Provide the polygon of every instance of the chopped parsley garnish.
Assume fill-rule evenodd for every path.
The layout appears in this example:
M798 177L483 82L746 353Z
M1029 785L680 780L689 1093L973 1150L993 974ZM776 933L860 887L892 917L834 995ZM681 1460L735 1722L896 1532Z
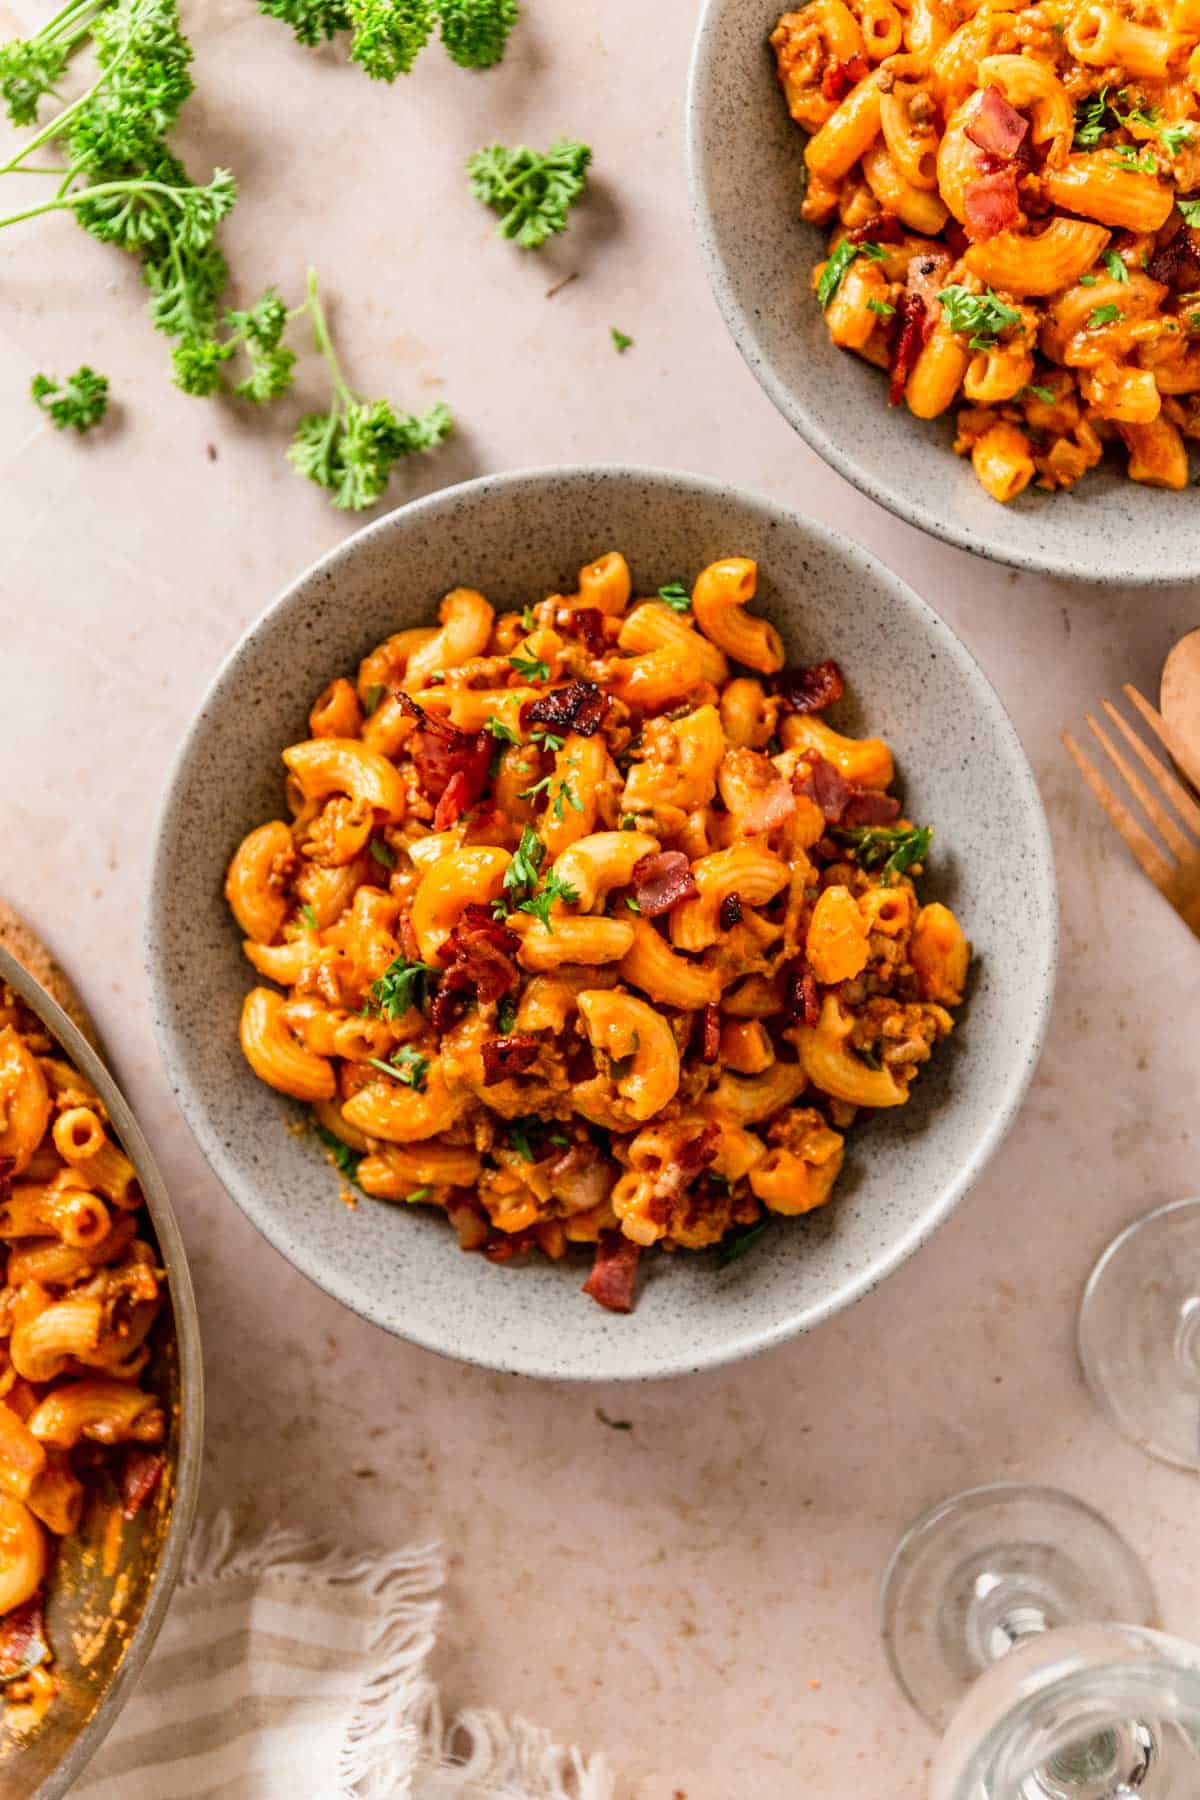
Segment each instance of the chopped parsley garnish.
M499 235L526 250L536 250L552 235L566 230L569 210L584 193L592 151L581 143L559 140L543 154L523 146L512 148L497 143L477 151L467 163L471 192L477 199L500 214Z
M1098 93L1076 107L1074 147L1083 149L1094 148L1108 127L1105 120L1108 103L1108 86L1103 86Z
M535 1115L525 1115L510 1121L508 1127L508 1143L524 1160L533 1163L545 1153L541 1145L568 1146L569 1139L560 1132L552 1132L547 1129L547 1122ZM530 1139L541 1140L536 1150Z
M391 1060L385 1061L374 1058L366 1059L369 1065L401 1083L423 1093L425 1089L431 1059L420 1054L410 1045L401 1045L393 1053Z
M882 868L882 881L887 885L919 863L923 863L928 855L932 836L932 827L912 828L889 826L864 826L860 827L831 827L832 835L855 849L859 865L866 869Z
M1078 279L1078 285L1093 286L1097 284L1098 278L1095 274L1083 274Z
M424 1184L419 1186L406 1196L407 1203L413 1204L422 1202L429 1198L433 1191L432 1185Z
M1193 131L1189 124L1181 123L1173 125L1162 125L1158 127L1158 134L1164 146L1172 156L1178 155L1182 149L1192 141Z
M383 975L373 982L368 992L368 1005L391 1022L402 1016L413 1006L421 1006L427 994L430 979L436 980L440 972L435 968L422 962L410 962L401 955L393 961Z
M1038 384L1027 384L1021 389L1022 394L1029 394L1045 404L1055 404L1057 396L1052 388Z
M768 1221L764 1219L746 1229L727 1237L720 1245L717 1255L717 1268L723 1269L745 1256L761 1239L768 1228Z
M636 914L640 914L641 910L639 902L632 896L626 896L625 900L625 904L629 910Z
M515 900L526 890L536 886L545 856L545 847L531 826L524 826L518 846L504 875L503 886L510 898ZM495 906L506 910L503 899L495 901Z
M533 728L531 736L535 743L542 749L551 753L556 753L562 749L565 743L565 738L558 736L545 726L539 725Z
M519 654L513 654L508 659L510 666L519 674L532 681L545 681L549 679L550 671L549 666L544 660L534 657L526 657Z
M868 1046L856 1046L856 1053L859 1059L869 1068L875 1071L881 1070L883 1066L879 1056L874 1049Z
M380 840L372 838L369 846L371 857L382 866L389 869L394 869L396 865L396 858L390 847Z
M848 238L843 238L831 253L820 276L817 287L817 298L822 309L827 308L837 291L851 263L860 256L872 261L884 261L888 253L882 246L874 242L854 243Z
M527 633L531 632L535 627L535 618L532 605L526 604L522 611L522 628Z
M316 914L310 904L306 903L299 908L306 927L309 931L314 933L320 930Z
M550 915L550 907L556 900L570 905L579 899L578 891L551 869L539 891L519 902L516 910L530 913L541 921L549 932L553 931Z
M634 338L615 327L611 327L611 337L617 352L621 354L634 344Z
M657 591L658 598L674 611L681 614L691 610L691 596L686 587L680 582L673 582L660 586Z
M30 393L35 403L50 419L57 430L73 427L81 436L99 423L105 415L108 405L108 380L86 365L82 365L60 385L56 378L40 373L32 379Z
M1149 149L1140 153L1130 145L1113 149L1113 166L1132 172L1154 174L1157 168L1153 154Z
M981 294L975 294L961 284L952 284L938 293L950 330L959 333L969 333L968 348L986 350L994 347L1001 332L1021 324L1021 312L1001 301L990 287Z
M1115 280L1121 283L1129 283L1129 273L1127 265L1123 258L1117 250L1111 249L1104 253L1104 261L1110 276Z
M498 1033L503 1036L509 1035L515 1026L517 1015L516 1003L509 997L505 997L500 1002L497 1009L496 1022Z
M637 829L637 815L630 813L622 813L619 818L619 829L623 831Z
M582 801L577 798L568 779L564 778L559 784L552 805L552 811L555 818L561 821L564 816L564 801L568 802L574 811L580 812L584 811Z
M317 1137L329 1153L334 1166L351 1181L356 1181L361 1158L342 1140L324 1126L316 1125L315 1129Z
M500 742L512 745L519 745L521 741L519 734L508 725L494 716L489 716L484 722L484 729Z
M1195 227L1200 226L1200 197L1177 197L1177 204L1186 224Z
M867 300L867 309L881 317L885 318L893 316L896 310L893 304L886 301L882 301L872 297Z
M365 713L367 717L373 715L383 698L387 690L385 684L372 684L365 690Z
M539 793L547 791L553 778L551 775L546 775L530 786L522 790L519 790L518 797L524 799L535 799Z
M1122 309L1116 303L1108 303L1097 307L1090 314L1087 322L1089 328L1098 328L1111 323L1123 317Z

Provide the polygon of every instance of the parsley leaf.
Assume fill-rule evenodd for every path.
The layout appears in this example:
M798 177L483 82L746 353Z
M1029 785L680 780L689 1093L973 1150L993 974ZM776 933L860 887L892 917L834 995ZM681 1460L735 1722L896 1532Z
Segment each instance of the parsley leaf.
M578 891L551 869L540 891L520 901L517 910L529 913L538 918L549 932L553 931L549 910L556 900L570 905L579 899Z
M461 67L477 69L491 67L502 59L509 35L519 16L517 0L258 0L261 11L290 25L299 43L314 46L347 30L353 31L350 55L372 78L392 82L398 75L410 73L419 54L439 25L441 40L450 58Z
M552 779L552 775L546 775L530 786L518 792L518 797L524 799L534 799L540 793L548 790Z
M1123 317L1122 309L1116 303L1107 303L1093 309L1088 318L1088 328L1098 328L1113 322Z
M526 657L514 653L508 659L510 666L519 674L532 681L545 681L549 679L550 671L549 666L544 660L534 657Z
M314 910L310 904L305 903L299 908L306 927L311 932L317 932L319 928L317 917Z
M385 684L374 684L367 687L365 692L364 707L365 716L369 717L373 715L383 698L387 690Z
M639 902L632 896L625 896L625 905L630 911L636 914L641 914L641 908Z
M413 1006L421 1006L427 996L431 980L436 980L441 971L423 962L411 962L401 955L395 959L378 979L372 983L367 995L369 1007L391 1022L405 1014Z
M982 294L976 294L960 284L953 284L939 292L938 298L942 305L950 328L954 332L969 333L968 348L987 349L994 347L1001 332L1021 323L1021 313L1001 300L989 286Z
M1076 123L1073 143L1075 148L1087 149L1095 146L1108 128L1105 119L1108 103L1108 86L1103 86L1098 93L1076 107Z
M1045 404L1055 404L1057 397L1054 390L1047 386L1036 384L1026 384L1021 391L1025 394L1029 394Z
M400 1045L393 1054L391 1060L385 1061L375 1058L366 1059L368 1064L399 1082L421 1092L425 1091L430 1062L428 1057L423 1056L410 1045Z
M872 297L867 300L867 306L870 311L881 317L891 317L895 312L895 306L886 301L881 301Z
M882 867L882 881L887 885L927 858L932 838L932 828L909 828L893 826L863 826L859 827L831 827L831 833L836 839L854 847L860 867L871 870Z
M517 1006L510 996L506 996L499 1002L496 1018L496 1024L498 1033L503 1036L509 1035L512 1031L516 1022L517 1014Z
M433 1186L429 1184L422 1184L405 1196L406 1203L414 1204L426 1201L433 1192Z
M686 587L679 581L660 586L657 590L658 598L674 611L681 614L691 610L691 596Z
M1129 283L1129 273L1127 265L1118 251L1113 248L1105 252L1103 259L1109 274L1113 279L1121 283Z
M518 898L525 890L535 887L539 878L539 873L546 854L545 847L531 826L525 825L518 846L504 875L503 888L512 899Z
M521 739L518 732L501 720L493 716L489 716L484 722L483 729L501 743L512 745L520 745Z
M1200 226L1200 196L1191 198L1185 197L1177 197L1177 204L1186 224L1193 227Z
M480 149L469 159L467 167L472 195L500 214L499 235L524 249L537 250L549 237L566 229L569 210L584 193L592 153L588 145L559 139L543 154L523 146L512 148L497 143Z
M1148 149L1140 153L1132 146L1121 146L1113 149L1113 166L1132 172L1154 174L1157 168L1153 154Z
M559 784L552 805L553 816L558 820L562 820L564 816L564 800L577 812L583 812L583 802L576 796L568 778L564 778Z
M611 337L617 352L621 354L634 344L634 339L616 327L611 327Z
M724 1269L747 1254L761 1239L768 1228L768 1221L763 1219L748 1228L725 1238L720 1245L717 1254L717 1269Z
M818 301L823 310L827 308L837 291L850 264L859 256L875 261L884 261L888 253L881 245L872 242L854 243L848 238L843 238L832 251L819 278L816 292Z
M88 365L82 365L60 385L56 379L40 373L32 379L30 392L35 404L48 415L57 430L73 427L81 436L99 423L106 414L108 403L108 382L105 376L96 374Z
M544 750L551 753L556 753L564 747L565 739L553 733L549 727L538 725L533 728L531 735L534 741Z
M396 865L395 855L386 843L376 838L372 838L369 847L371 857L382 866L388 869L394 869Z
M508 1143L525 1160L531 1163L541 1159L545 1155L545 1145L566 1146L570 1140L560 1132L553 1132L548 1129L548 1122L535 1115L527 1115L510 1120L508 1127ZM536 1147L531 1139L537 1140Z
M358 1170L361 1159L345 1142L325 1127L318 1124L315 1128L316 1135L328 1152L335 1167L352 1181L357 1181Z
M1171 125L1159 125L1158 134L1164 146L1172 156L1177 156L1184 147L1191 143L1193 135L1193 127L1185 122Z
M438 0L441 40L452 61L464 68L483 69L493 66L503 59L509 35L519 18L518 0Z
M1094 273L1080 275L1078 279L1078 285L1093 286L1097 284L1098 278Z

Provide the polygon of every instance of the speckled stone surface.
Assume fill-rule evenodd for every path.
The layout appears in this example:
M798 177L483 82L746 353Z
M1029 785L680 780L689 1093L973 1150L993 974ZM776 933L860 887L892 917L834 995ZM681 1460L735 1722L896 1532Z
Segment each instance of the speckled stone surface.
M1111 1234L1149 1206L1196 1191L1200 957L1189 932L1149 888L1077 779L1056 734L1129 679L1151 694L1171 643L1200 621L1197 589L1138 593L1036 578L975 559L901 523L842 480L795 434L746 372L710 295L690 222L681 130L696 0L659 0L649 32L645 0L607 0L603 9L526 0L526 24L498 75L472 81L427 54L409 84L386 91L233 0L193 13L198 88L182 147L197 169L231 162L245 183L226 235L241 304L273 280L295 298L309 260L321 266L355 383L410 405L444 394L462 420L457 442L395 483L396 502L464 477L532 464L621 460L693 469L795 507L877 554L950 622L1003 695L1032 763L1050 820L1063 907L1060 976L1047 1048L1015 1127L967 1196L922 1251L855 1307L768 1355L672 1382L587 1389L500 1375L428 1354L356 1318L275 1253L210 1172L169 1089L150 1020L141 938L155 815L172 756L228 650L276 593L354 528L281 461L291 411L272 422L174 392L133 271L64 221L0 235L0 633L5 681L0 763L4 896L33 920L84 992L168 1182L191 1260L205 1340L208 1411L204 1506L228 1504L247 1531L276 1520L356 1546L445 1537L452 1571L435 1668L448 1704L518 1708L568 1739L605 1747L627 1777L620 1800L776 1800L819 1786L822 1800L925 1800L931 1736L893 1688L878 1639L877 1585L888 1556L911 1517L955 1488L1000 1477L1054 1482L1111 1515L1154 1572L1168 1629L1200 1636L1194 1478L1151 1463L1114 1434L1092 1405L1074 1369L1073 1310L1089 1269ZM565 130L597 148L595 200L539 261L507 249L465 189L462 162L483 141L546 143ZM84 358L111 375L118 414L99 440L78 444L43 429L26 396L34 370L71 370ZM306 352L295 413L318 399L320 375ZM637 340L617 358L611 324Z
M427 1347L513 1373L598 1380L687 1372L768 1347L829 1316L876 1284L944 1218L1006 1131L1036 1063L1050 1007L1057 932L1052 860L1042 807L1018 738L987 680L936 614L860 550L778 508L687 477L611 469L489 478L412 505L364 531L304 576L249 631L218 675L179 754L161 818L148 911L148 964L155 1021L173 1088L214 1171L268 1238L303 1271L364 1316ZM805 664L835 652L852 684L835 720L851 730L885 734L896 755L907 813L934 822L937 845L924 891L955 906L979 958L963 1024L907 1105L855 1135L833 1207L771 1233L758 1253L717 1274L715 1254L652 1256L633 1316L613 1316L580 1297L588 1253L501 1268L462 1254L438 1215L363 1198L351 1217L335 1201L338 1182L316 1140L286 1130L281 1099L252 1076L235 1038L242 997L256 982L219 889L225 862L249 828L284 815L281 748L307 734L307 710L326 684L391 633L434 619L440 595L459 585L477 587L502 608L570 589L578 566L617 546L627 555L638 593L695 573L722 554L751 555L760 565L759 609L781 630L790 660Z
M828 233L801 220L806 135L789 118L767 39L785 6L778 0L708 0L697 35L687 105L688 154L696 228L716 298L748 366L786 418L835 469L883 506L953 544L1029 570L1123 584L1187 580L1200 576L1200 523L1193 489L1170 493L1127 482L1120 448L1067 495L1053 496L1031 489L1003 508L983 493L967 460L953 456L953 414L926 422L887 404L886 379L880 371L834 346L810 288L812 269L824 254Z

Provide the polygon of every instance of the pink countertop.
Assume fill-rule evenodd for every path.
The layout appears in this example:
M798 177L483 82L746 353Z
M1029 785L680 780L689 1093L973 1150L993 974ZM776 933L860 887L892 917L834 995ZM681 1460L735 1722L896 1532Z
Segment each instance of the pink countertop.
M1200 596L1182 590L1128 595L1022 577L929 541L870 504L817 461L774 413L725 335L691 240L680 135L694 0L626 1L531 1L504 68L484 79L457 72L432 48L407 84L377 88L332 52L305 52L243 0L195 10L198 86L181 147L195 169L232 164L244 194L224 236L244 300L270 280L298 299L307 262L320 267L352 381L413 406L444 394L461 421L454 445L393 486L396 503L430 486L511 466L622 459L690 468L779 497L868 545L939 608L977 654L1012 709L1049 808L1063 895L1063 963L1050 1045L1022 1118L985 1176L935 1241L869 1299L820 1332L756 1362L674 1384L583 1392L480 1374L397 1343L324 1299L262 1242L209 1175L165 1087L147 1015L138 933L156 803L176 743L226 648L287 579L353 528L281 460L292 403L261 419L173 391L131 267L61 219L14 228L0 241L0 635L3 663L0 787L5 896L41 928L87 995L170 1182L192 1259L207 1349L210 1417L204 1503L368 1543L443 1534L454 1559L439 1666L448 1702L511 1708L609 1756L627 1776L626 1800L919 1800L933 1740L892 1689L876 1636L877 1581L897 1536L915 1512L959 1486L1005 1476L1061 1484L1107 1510L1153 1567L1169 1627L1200 1638L1194 1480L1150 1463L1115 1437L1090 1404L1072 1358L1073 1307L1092 1259L1116 1227L1154 1203L1197 1191L1200 947L1141 878L1073 774L1056 733L1127 679L1153 693L1166 650L1200 619ZM535 259L502 245L464 186L463 159L491 138L540 144L567 132L596 148L594 195L569 232ZM115 424L87 443L44 430L25 394L32 373L87 362L111 375ZM3 35L42 10L0 7ZM614 324L637 340L619 359L608 336Z

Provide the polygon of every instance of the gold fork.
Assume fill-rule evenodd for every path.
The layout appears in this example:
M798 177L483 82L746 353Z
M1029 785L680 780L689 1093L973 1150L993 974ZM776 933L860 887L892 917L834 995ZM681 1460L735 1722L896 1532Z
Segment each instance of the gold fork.
M1171 805L1166 807L1094 716L1086 714L1086 723L1171 853L1166 856L1129 807L1120 799L1067 731L1061 739L1085 780L1142 869L1196 935L1200 937L1200 808L1195 795L1160 759L1111 703L1104 699L1102 709ZM1200 791L1200 762L1193 751L1135 687L1125 683L1123 693L1193 785Z

